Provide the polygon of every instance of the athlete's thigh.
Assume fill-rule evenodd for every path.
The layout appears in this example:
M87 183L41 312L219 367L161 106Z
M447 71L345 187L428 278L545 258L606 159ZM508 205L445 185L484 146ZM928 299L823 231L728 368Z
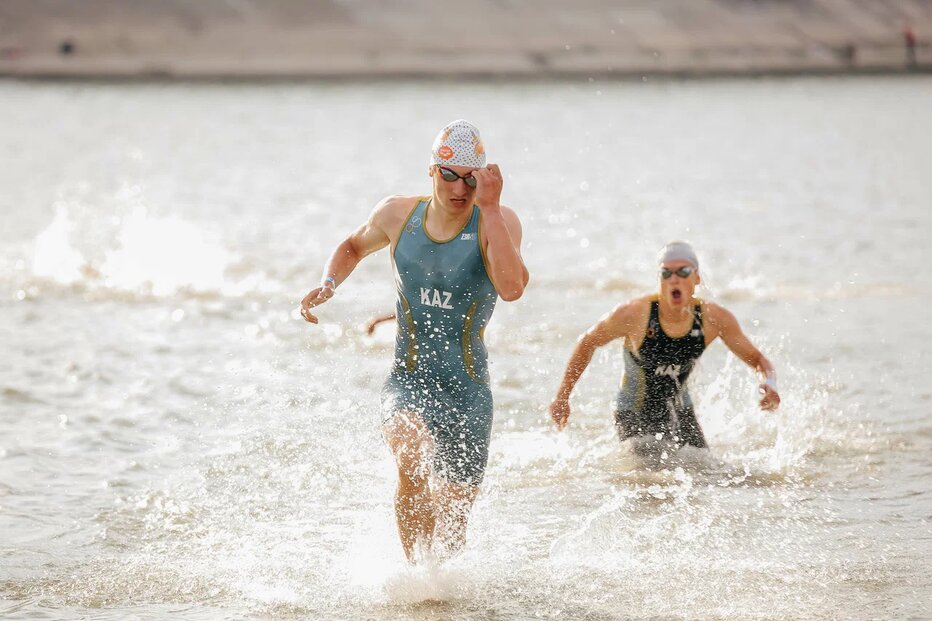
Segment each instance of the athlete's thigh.
M490 392L484 391L467 404L443 413L434 413L432 430L435 442L435 471L440 477L449 482L458 484L477 485L482 482L488 460L493 414Z
M428 462L434 451L434 443L430 432L420 415L415 412L402 410L396 412L384 421L382 425L383 436L391 452L399 463L399 466L414 466L421 462Z
M678 413L678 420L679 424L678 433L680 443L700 448L706 448L707 444L702 430L692 406L687 406Z

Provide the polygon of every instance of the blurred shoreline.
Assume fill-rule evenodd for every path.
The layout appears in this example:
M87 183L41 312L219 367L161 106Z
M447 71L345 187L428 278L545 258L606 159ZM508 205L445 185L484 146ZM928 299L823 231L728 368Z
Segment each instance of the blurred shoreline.
M106 79L387 79L406 78L521 79L578 78L617 79L802 75L897 74L932 72L932 3L921 0L878 0L866 3L843 0L581 0L571 3L555 0L520 3L509 0L475 0L465 7L414 0L305 0L197 0L5 0L0 5L0 77Z
M299 83L303 82L340 83L373 83L399 81L437 83L454 82L497 83L580 82L627 82L703 80L766 79L835 77L932 76L932 65L925 65L912 70L880 67L860 69L805 68L730 70L710 68L699 70L678 70L606 71L602 72L575 70L544 73L474 72L445 75L431 72L381 70L334 73L269 71L257 73L239 71L221 72L134 71L120 72L106 70L68 71L50 71L46 70L7 72L0 69L0 81L38 82L161 83Z

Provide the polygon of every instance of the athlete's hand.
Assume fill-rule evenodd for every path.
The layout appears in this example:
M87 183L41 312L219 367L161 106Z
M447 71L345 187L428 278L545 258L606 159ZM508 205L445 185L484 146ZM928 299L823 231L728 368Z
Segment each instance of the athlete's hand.
M318 324L318 318L310 312L311 308L322 304L334 296L334 290L332 283L328 282L323 285L312 290L305 296L301 303L301 314L304 319L310 323L314 324Z
M551 403L549 410L551 416L558 430L562 430L566 427L570 413L569 400L558 398Z
M759 403L762 410L769 411L776 410L780 404L781 400L777 391L771 386L767 384L761 384L760 389L763 394L763 396Z
M503 178L500 170L497 164L489 164L487 167L475 170L470 174L477 180L476 195L476 203L480 209L496 209L500 208L500 199L503 186Z

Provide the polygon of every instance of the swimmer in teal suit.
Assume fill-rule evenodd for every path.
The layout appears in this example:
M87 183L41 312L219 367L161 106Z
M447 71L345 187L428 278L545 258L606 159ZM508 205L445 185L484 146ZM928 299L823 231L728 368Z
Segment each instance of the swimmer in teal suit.
M493 407L483 334L498 298L513 302L522 296L529 276L520 254L521 225L514 211L500 203L503 180L497 164L486 164L486 154L477 128L462 119L445 126L434 141L428 173L434 186L431 196L392 196L381 200L365 223L338 245L324 269L321 282L301 302L301 314L310 324L319 322L310 309L325 303L364 257L389 245L396 282L396 315L399 319L393 368L382 390L382 432L396 461L399 479L394 503L400 538L407 560L417 562L419 551L444 560L464 545L467 520L482 481L488 457Z

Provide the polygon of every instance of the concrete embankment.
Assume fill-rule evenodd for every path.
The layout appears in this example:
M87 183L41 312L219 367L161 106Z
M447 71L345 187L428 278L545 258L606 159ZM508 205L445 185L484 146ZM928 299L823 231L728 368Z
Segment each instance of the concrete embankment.
M5 0L0 3L0 75L43 77L133 77L226 78L279 77L534 77L577 76L730 75L928 71L932 66L932 0L540 0L476 0L460 4L416 0Z

